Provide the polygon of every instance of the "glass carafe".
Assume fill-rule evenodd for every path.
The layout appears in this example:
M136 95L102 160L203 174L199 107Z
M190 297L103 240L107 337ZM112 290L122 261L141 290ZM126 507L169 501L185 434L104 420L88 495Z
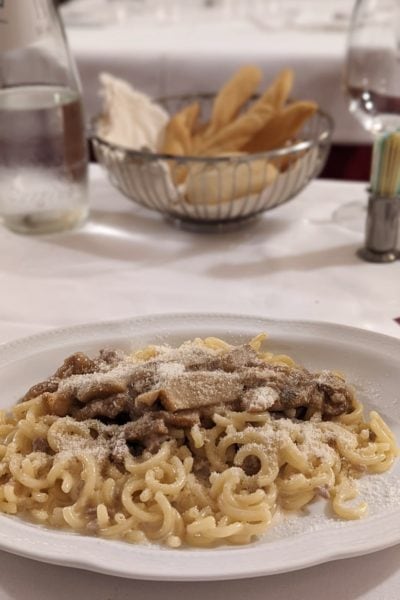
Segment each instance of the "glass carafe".
M88 215L87 174L87 148L80 85L75 65L70 54L62 25L52 0L1 0L0 5L0 218L8 228L20 233L45 233L72 228L83 222Z

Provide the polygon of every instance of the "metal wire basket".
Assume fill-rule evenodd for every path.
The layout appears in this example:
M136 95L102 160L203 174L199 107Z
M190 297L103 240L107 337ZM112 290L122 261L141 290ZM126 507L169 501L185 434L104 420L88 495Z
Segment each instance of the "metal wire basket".
M332 118L318 110L300 132L296 142L283 148L259 154L242 154L212 157L173 156L128 149L108 143L96 135L96 121L93 125L92 143L96 160L107 169L111 183L129 199L143 206L156 211L173 220L182 227L198 230L208 230L232 228L288 201L297 195L323 169L330 149L333 126ZM214 95L167 98L160 101L171 115L194 100L200 101L203 119L209 115Z

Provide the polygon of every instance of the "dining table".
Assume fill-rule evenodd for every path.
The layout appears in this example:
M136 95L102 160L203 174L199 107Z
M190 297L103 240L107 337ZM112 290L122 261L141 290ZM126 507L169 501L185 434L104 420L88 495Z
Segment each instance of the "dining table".
M101 111L102 101L100 92L99 75L106 72L126 80L137 89L155 98L186 94L191 95L216 92L239 66L246 64L256 64L263 70L265 88L282 69L290 67L295 72L294 98L315 100L322 109L331 115L335 122L334 143L342 145L358 145L371 144L370 136L349 112L343 85L347 38L352 2L347 0L338 5L344 7L346 18L335 21L326 8L339 2L325 1L298 24L271 26L271 18L249 14L230 18L195 17L161 21L154 13L133 14L117 19L102 11L88 10L89 19L79 18L79 1L67 3L62 11L70 46L81 77L85 107L89 120Z
M25 336L74 325L126 319L134 316L175 313L218 313L257 315L283 321L292 320L319 321L351 326L400 338L400 262L373 264L360 259L357 253L364 241L362 210L359 227L343 227L334 217L337 210L351 201L366 202L366 184L328 180L314 180L296 198L232 232L204 233L187 231L166 220L159 214L138 206L116 191L99 165L90 165L90 217L82 227L73 231L40 236L18 235L0 226L0 343L6 343ZM251 579L205 582L169 582L133 580L43 563L3 552L0 556L0 600L59 600L93 598L97 600L152 599L177 600L189 597L198 600L208 597L216 599L281 600L311 599L323 596L327 600L398 600L400 592L400 545L371 554L322 564L298 571Z

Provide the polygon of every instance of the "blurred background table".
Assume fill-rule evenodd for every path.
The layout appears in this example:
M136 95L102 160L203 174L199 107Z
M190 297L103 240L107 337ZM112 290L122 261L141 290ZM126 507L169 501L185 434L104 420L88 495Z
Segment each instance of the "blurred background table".
M256 223L240 231L218 235L194 234L174 229L158 215L136 207L110 187L99 167L91 166L91 220L79 231L39 237L18 236L0 227L0 343L50 328L162 312L233 312L255 314L282 319L309 319L343 323L400 337L400 327L396 320L400 315L400 262L384 265L363 263L356 256L356 251L362 244L364 235L340 228L331 219L332 212L346 202L365 198L365 185L361 184L316 180L293 201L261 217ZM398 600L400 585L400 545L372 555L323 565L294 573L252 580L196 584L137 582L47 565L1 553L0 599L62 600L91 597L101 600L151 599L180 600L189 596L196 600L205 598L263 600L268 589L268 600L314 599L323 592L325 600Z
M283 25L274 29L268 28L261 19L239 16L230 18L162 21L148 14L138 15L120 21L109 18L90 25L67 24L71 21L68 13L74 2L63 9L71 48L76 58L82 81L86 108L89 117L95 115L101 107L98 77L103 70L128 80L137 88L155 97L185 93L215 91L239 65L253 63L261 66L265 74L265 82L269 81L283 68L291 66L296 74L294 96L315 101L335 119L334 150L325 172L327 176L358 179L366 179L369 168L369 151L364 148L370 145L371 139L349 112L342 85L348 20L334 24L303 21L295 26ZM348 0L349 15L352 2Z

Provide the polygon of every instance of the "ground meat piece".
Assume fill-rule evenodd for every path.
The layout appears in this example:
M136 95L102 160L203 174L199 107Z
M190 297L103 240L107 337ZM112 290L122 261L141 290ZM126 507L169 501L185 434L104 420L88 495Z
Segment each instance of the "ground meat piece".
M51 450L46 438L39 437L39 438L34 439L32 443L32 452L38 452L49 453Z
M289 409L296 409L300 407L309 407L311 406L316 409L322 409L323 400L323 396L319 391L314 383L304 381L303 384L298 386L290 381L279 389L279 398L275 404L270 409L274 411L286 411Z
M243 367L252 367L266 365L257 355L256 351L248 344L235 348L231 351L221 356L221 368L227 372L234 372Z
M328 420L334 417L351 412L352 402L348 403L346 398L337 394L332 395L334 396L330 396L324 404L322 416L324 420Z
M128 441L146 441L147 438L151 436L159 436L168 434L168 429L162 418L158 417L156 413L147 413L135 421L128 423L122 427L124 438Z
M148 364L138 365L135 371L134 376L128 384L128 392L132 398L136 398L138 395L143 394L150 391L153 387L155 383L158 362L154 361L154 362Z
M99 353L99 362L110 366L111 368L114 367L121 362L124 358L124 352L111 349L101 349Z
M330 418L351 411L353 404L353 393L342 378L331 372L327 371L323 371L316 376L316 384L318 388L324 395L323 408L323 418Z
M193 464L193 473L200 479L206 482L208 482L211 472L210 464L207 458L203 457L196 457Z
M246 475L250 476L254 475L258 473L261 467L261 465L260 461L258 457L251 455L253 456L247 456L244 461L242 466L244 471L245 471Z
M248 366L254 366L264 364L257 356L257 354L249 344L246 344L219 355L214 356L205 349L199 348L196 354L191 353L188 359L183 358L183 363L187 371L201 370L204 371L212 371L221 370L227 372L233 372L241 367Z
M50 378L31 387L21 400L21 402L27 401L42 395L47 392L51 393L56 391L58 388L59 380L53 377Z
M83 408L79 408L72 412L73 417L80 421L94 418L105 417L112 419L124 412L129 414L132 407L132 401L127 394L120 394L103 399L95 400L86 404Z
M47 393L43 394L43 399L48 410L49 414L53 414L60 417L64 417L70 414L75 403L73 396L69 394L65 394L59 391L52 393Z
M283 365L269 365L264 368L258 368L246 367L240 371L243 383L247 388L256 389L262 386L268 386L276 390L279 396L275 403L267 410L274 412L279 412L294 408L310 407L321 412L324 419L348 412L352 409L352 392L342 379L330 372L326 372L314 374L302 368Z
M152 453L157 452L164 441L168 439L168 428L162 419L157 417L157 413L147 413L135 421L128 423L121 428L123 435L127 442L139 442L148 450Z
M85 403L95 400L106 398L126 391L127 388L126 383L115 378L111 378L100 383L95 380L79 391L78 389L77 398L80 402Z
M289 374L289 368L282 369L281 366L275 365L264 364L262 366L252 367L245 366L240 368L237 372L246 390L269 385L277 390L280 383L281 387L285 382Z
M126 441L123 436L123 432L121 430L121 435L113 438L113 443L111 447L110 459L118 468L122 466L127 455L129 455L129 449Z
M164 421L167 426L171 426L180 429L190 428L196 424L200 424L200 416L199 411L182 411L175 413L170 413L166 411L161 411L157 413Z
M96 371L96 363L83 353L79 352L72 355L65 360L62 366L56 371L55 376L60 379L64 379L73 375L92 373Z
M221 368L221 357L217 355L213 356L207 349L200 347L192 348L190 354L189 352L187 356L183 355L180 359L186 371L209 370L215 370Z

